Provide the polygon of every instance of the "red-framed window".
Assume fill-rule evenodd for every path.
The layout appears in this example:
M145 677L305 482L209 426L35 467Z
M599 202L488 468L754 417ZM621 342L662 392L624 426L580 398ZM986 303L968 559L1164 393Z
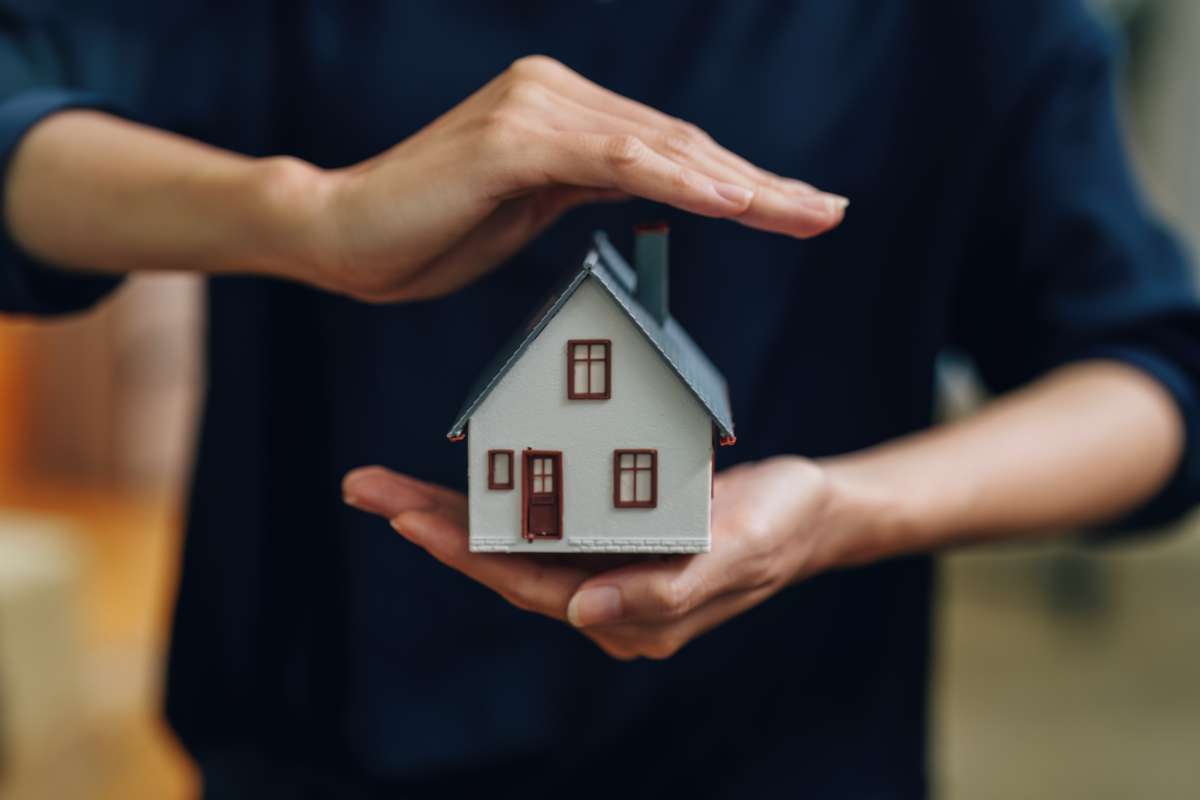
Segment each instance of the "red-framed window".
M655 508L657 504L657 451L650 449L613 450L613 503L616 508Z
M488 451L487 457L488 463L488 488L492 490L511 490L514 486L513 470L514 450L498 450L494 449Z
M569 399L596 400L611 398L611 340L594 340L570 340L567 344L567 378Z

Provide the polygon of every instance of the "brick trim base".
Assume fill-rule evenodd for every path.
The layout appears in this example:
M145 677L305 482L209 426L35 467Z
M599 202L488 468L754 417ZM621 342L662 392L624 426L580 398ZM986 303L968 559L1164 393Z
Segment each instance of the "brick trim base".
M627 538L569 537L565 540L548 542L553 547L538 547L539 542L528 543L503 537L472 537L469 542L470 552L529 552L533 551L564 552L629 553L635 552L654 553L693 553L708 552L711 547L706 539L686 538Z

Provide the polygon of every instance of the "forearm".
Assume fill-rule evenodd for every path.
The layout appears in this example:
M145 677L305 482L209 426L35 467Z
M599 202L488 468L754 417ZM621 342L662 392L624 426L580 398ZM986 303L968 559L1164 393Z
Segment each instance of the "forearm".
M253 159L94 111L65 111L47 118L30 131L13 158L4 187L4 218L16 243L44 262L84 271L186 270L217 274L247 272L306 280L306 243L315 237L305 213L316 201L316 169L292 159Z
M974 416L865 451L825 461L829 477L853 502L876 506L879 524L822 546L825 560L833 564L854 563L1004 535L1030 535L1109 520L1134 507L1164 485L1178 462L1183 446L1183 425L1174 401L1158 382L1136 369L1116 362L1093 361L1062 368L1026 388L995 401Z

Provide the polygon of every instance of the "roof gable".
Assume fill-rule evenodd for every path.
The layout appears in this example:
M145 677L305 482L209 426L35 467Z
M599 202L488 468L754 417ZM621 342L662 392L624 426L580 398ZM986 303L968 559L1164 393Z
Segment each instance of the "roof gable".
M593 244L579 268L565 278L524 327L518 330L487 366L471 389L464 405L447 435L452 441L462 437L471 416L585 280L594 279L626 315L710 415L721 439L731 442L734 438L732 415L726 383L722 375L677 322L669 316L662 325L635 300L636 275L601 231L593 235Z

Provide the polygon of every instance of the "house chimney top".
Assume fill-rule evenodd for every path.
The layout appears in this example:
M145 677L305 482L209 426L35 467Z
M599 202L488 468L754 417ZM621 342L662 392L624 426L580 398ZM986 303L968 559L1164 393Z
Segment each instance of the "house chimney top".
M664 222L654 222L635 226L635 240L634 263L637 278L635 296L640 305L660 323L664 324L668 316L668 225Z

